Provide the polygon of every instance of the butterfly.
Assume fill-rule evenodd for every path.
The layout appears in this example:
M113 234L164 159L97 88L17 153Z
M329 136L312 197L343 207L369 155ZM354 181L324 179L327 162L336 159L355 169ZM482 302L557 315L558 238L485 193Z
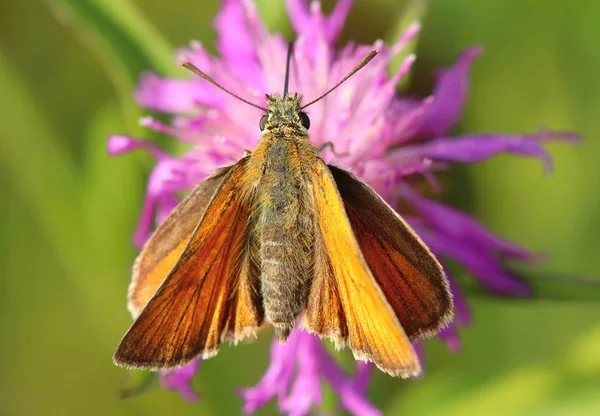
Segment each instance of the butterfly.
M295 326L333 341L337 347L350 347L356 359L370 361L383 371L395 376L409 377L420 373L420 362L411 343L435 334L453 319L453 303L446 275L434 255L400 215L385 202L372 188L348 171L325 163L309 140L310 120L304 109L328 94L370 61L378 52L372 51L346 77L320 97L304 105L298 93L287 93L292 46L288 50L284 94L266 95L267 107L258 106L230 92L190 63L182 65L230 95L264 111L259 124L262 135L258 146L233 165L221 168L197 186L172 212L145 244L134 264L132 282L129 289L129 308L136 319L123 338L114 356L114 363L125 367L159 370L184 365L197 357L207 358L217 354L221 342L235 343L254 336L263 325L270 324L278 341L284 342Z

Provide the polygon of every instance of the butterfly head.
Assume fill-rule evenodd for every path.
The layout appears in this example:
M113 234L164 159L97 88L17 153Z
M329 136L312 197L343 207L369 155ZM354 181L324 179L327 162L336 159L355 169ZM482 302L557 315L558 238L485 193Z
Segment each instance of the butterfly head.
M305 131L309 129L310 125L310 120L308 116L301 108L301 96L296 93L289 93L282 97L278 94L266 95L268 110L260 120L260 131L267 131L282 127L289 127Z

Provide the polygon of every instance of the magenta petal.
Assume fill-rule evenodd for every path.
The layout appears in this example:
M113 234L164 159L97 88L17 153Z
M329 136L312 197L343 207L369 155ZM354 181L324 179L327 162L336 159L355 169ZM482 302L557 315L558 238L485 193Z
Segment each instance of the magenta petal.
M429 226L459 241L464 241L474 246L478 246L494 253L504 255L521 260L530 260L534 258L533 254L524 248L514 243L500 237L494 234L471 216L463 212L446 205L427 199L423 198L414 192L405 189L405 196L419 211L427 220Z
M159 224L164 220L176 205L179 200L174 196L178 192L187 190L205 176L207 173L191 168L189 159L183 157L178 159L167 158L160 160L151 173L148 181L146 194L142 211L138 224L134 233L134 242L136 246L141 247L150 235L152 229L155 222Z
M446 256L457 261L463 266L486 287L497 294L527 297L531 295L531 291L529 287L505 270L497 255L488 248L475 245L470 241L460 240L436 230L424 228L420 226L415 226L415 229L434 253L438 256Z
M436 86L433 93L433 103L429 106L427 111L422 117L420 121L421 125L419 132L420 135L426 137L435 137L447 133L450 128L456 123L463 109L468 94L469 86L469 72L474 59L482 53L482 48L478 47L471 47L463 52L454 66L450 68L438 71Z
M320 3L303 0L286 0L286 5L292 26L299 35L310 36L312 40L317 32L323 36L325 41L329 43L335 42L342 30L347 17L353 4L353 0L338 0L335 5L334 9L329 16L324 16L321 10Z
M459 335L455 324L451 324L451 325L447 327L442 329L438 335L446 345L451 352L458 352L461 348L461 340Z
M112 135L108 137L107 146L108 155L114 156L140 149L146 150L158 161L169 157L165 152L152 142L144 139L137 139L129 136L117 135Z
M142 126L150 129L157 132L172 136L177 137L179 132L173 127L162 122L151 116L146 116L139 119L138 123Z
M161 78L154 74L150 73L146 73L142 75L135 94L137 102L146 108L162 112L171 113L189 112L195 109L198 104L210 106L215 106L220 102L222 97L215 96L214 91L214 87L205 82L192 79L190 80Z
M301 33L306 29L310 28L311 22L310 14L307 0L286 0L285 2L287 9L289 18L292 25L296 33Z
M466 302L464 295L448 271L446 267L444 267L450 284L450 289L453 295L455 318L453 322L447 327L442 329L438 335L451 351L458 352L461 347L461 342L458 330L459 325L467 325L471 320L471 312Z
M419 341L415 343L414 342L413 347L421 364L422 370L420 374L415 378L420 379L424 378L425 370L425 354L423 345L423 341Z
M321 379L324 378L340 398L341 406L353 415L378 416L382 414L366 399L366 392L371 371L371 365L366 363L358 363L355 378L348 377L329 354L317 336L298 329L293 331L285 344L273 343L270 367L256 387L242 389L241 394L244 400L244 411L251 414L271 399L275 398L279 399L279 406L281 411L288 415L299 416L310 414L311 410L322 401Z
M409 99L401 99L393 102L389 108L387 114L392 140L389 145L405 145L408 143L416 141L421 138L418 135L422 124L421 120L427 112L429 108L433 103L433 97L429 97L420 101ZM403 114L399 118L398 114Z
M320 371L319 350L323 348L318 338L314 336L298 330L297 336L301 338L298 344L298 348L296 352L297 358L297 369L295 378L291 390L285 399L280 400L280 409L289 415L296 416L300 416L309 414L311 409L322 402L322 395L320 381Z
M453 294L454 307L455 311L455 323L458 323L462 325L466 325L470 323L471 319L471 312L467 304L466 299L464 295L455 281L449 273L446 268L446 274L449 280L451 293Z
M292 25L298 34L307 34L315 30L315 26L319 26L319 30L325 35L325 40L329 42L335 41L339 35L342 29L353 3L353 0L341 0L337 1L334 9L329 16L323 18L320 6L316 3L309 2L305 0L286 0L286 4Z
M238 62L247 65L250 63L256 64L257 59L256 54L256 47L247 26L247 21L246 12L242 3L243 0L222 0L222 6L220 11L215 20L215 25L218 35L217 45L220 55L227 61Z
M331 387L337 394L339 398L341 407L345 409L350 413L354 415L369 416L379 416L383 413L371 404L366 397L365 386L365 380L361 380L364 376L367 380L369 375L367 368L363 367L357 375L357 380L348 379L343 371L327 353L323 349L321 360L321 365L323 376Z
M544 132L532 135L508 135L486 134L460 136L456 138L448 137L443 137L421 144L403 147L390 153L390 160L405 164L407 160L417 160L425 158L444 161L462 163L474 163L484 161L499 153L509 153L540 158L544 163L546 170L552 170L552 158L548 152L541 143L549 140L564 141L576 141L580 136L567 132Z
M286 394L293 375L299 340L299 331L294 331L288 338L286 342L282 344L274 340L272 344L270 362L269 367L259 382L255 387L240 389L240 394L244 401L244 413L249 414L254 413L257 409L263 406L269 401L276 397L282 401Z
M327 39L331 42L335 41L338 37L342 30L353 3L353 0L338 0L335 5L334 9L327 19L327 27L326 31L327 35Z
M372 363L368 362L361 361L357 361L357 367L355 376L353 382L355 387L357 391L366 394L371 378L371 375L374 367Z
M147 193L135 231L133 237L133 243L137 248L141 248L149 237L154 222L156 202L157 198L153 195Z
M192 402L199 400L199 396L192 386L192 381L199 368L200 362L200 358L197 358L184 367L161 372L161 383L162 387L168 390L177 390L185 400Z

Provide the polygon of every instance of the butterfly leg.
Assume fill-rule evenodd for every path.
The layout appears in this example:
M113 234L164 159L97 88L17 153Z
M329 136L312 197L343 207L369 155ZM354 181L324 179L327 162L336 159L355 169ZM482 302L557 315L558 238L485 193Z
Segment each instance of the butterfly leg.
M329 141L317 147L318 151L321 152L324 150L329 147L335 156L341 157L346 156L349 154L347 153L338 153L335 151L335 147L333 143Z

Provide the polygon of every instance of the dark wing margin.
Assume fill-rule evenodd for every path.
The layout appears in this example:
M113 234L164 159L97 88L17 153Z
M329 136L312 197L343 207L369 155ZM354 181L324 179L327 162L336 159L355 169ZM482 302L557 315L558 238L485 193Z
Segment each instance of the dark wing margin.
M453 303L448 281L439 262L410 226L374 190L347 171L334 166L329 167L344 203L346 213L363 255L374 277L409 338L413 341L434 335L453 319Z

